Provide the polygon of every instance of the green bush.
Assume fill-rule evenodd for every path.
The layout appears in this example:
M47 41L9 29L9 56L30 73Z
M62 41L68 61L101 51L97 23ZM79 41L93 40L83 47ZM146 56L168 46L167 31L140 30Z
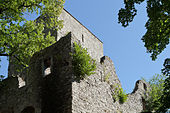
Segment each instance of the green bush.
M88 50L84 48L79 45L75 42L74 45L74 51L75 52L71 53L72 59L73 57L72 62L74 73L74 74L77 80L81 80L87 77L87 76L91 76L90 75L95 73L96 65L95 60L93 60L90 56L87 51Z
M114 89L114 94L113 92L112 96L115 102L118 101L119 101L120 104L122 104L127 101L127 95L120 86L121 85L117 85L117 84L111 87Z
M146 105L145 103L146 111L156 111L162 106L162 102L159 100L161 100L161 96L165 94L163 94L164 87L164 83L166 76L157 74L158 75L153 76L151 79L146 81L144 78L142 78L143 80L149 83L150 87L150 89L149 89L144 97L145 101Z
M122 104L127 101L127 95L123 90L121 87L118 94L119 99L119 103Z

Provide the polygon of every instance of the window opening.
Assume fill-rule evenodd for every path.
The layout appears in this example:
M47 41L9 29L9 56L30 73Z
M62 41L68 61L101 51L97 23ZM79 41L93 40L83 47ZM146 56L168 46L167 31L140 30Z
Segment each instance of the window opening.
M51 60L52 62L51 57L50 57L46 59L45 59L43 64L44 64L43 68L43 72L44 76L46 76L50 74L51 74L51 63L52 65Z
M84 42L84 35L82 33L82 42Z
M23 78L19 76L17 76L18 78L19 87L18 85L19 89L20 88L26 85L26 84Z

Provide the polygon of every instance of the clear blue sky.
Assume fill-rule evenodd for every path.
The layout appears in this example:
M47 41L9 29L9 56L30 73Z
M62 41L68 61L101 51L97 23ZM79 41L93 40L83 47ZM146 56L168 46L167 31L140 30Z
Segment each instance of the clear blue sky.
M160 74L163 66L164 59L170 57L170 46L167 47L161 55L159 55L157 61L151 61L150 54L146 53L146 48L145 50L144 44L141 40L141 37L145 34L146 30L144 26L147 20L146 7L145 3L139 6L137 4L138 14L132 23L127 28L123 28L118 22L118 12L120 8L124 7L123 0L105 0L107 1L99 0L67 0L65 4L65 9L68 11L84 25L92 32L101 40L103 41L104 45L104 55L109 56L113 60L116 70L116 72L122 84L124 90L128 93L132 92L136 81L143 77L148 79L152 77L152 76L156 74ZM7 73L7 62L2 61L1 65L0 74L3 74Z

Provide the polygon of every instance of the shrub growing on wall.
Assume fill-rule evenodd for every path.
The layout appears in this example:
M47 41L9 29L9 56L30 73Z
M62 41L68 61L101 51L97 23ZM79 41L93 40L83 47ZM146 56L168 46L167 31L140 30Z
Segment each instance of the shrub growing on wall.
M123 90L121 87L118 94L119 99L119 103L122 104L127 101L127 95Z
M112 94L114 101L119 101L120 104L122 104L127 101L127 95L120 86L121 85L116 84L116 85L111 87L114 89L114 93Z
M74 73L74 74L77 80L81 80L87 77L87 76L91 76L90 75L95 73L96 65L95 60L92 59L85 48L81 47L80 45L75 42L74 45L74 51L75 52L71 53L72 59L73 57L72 62Z

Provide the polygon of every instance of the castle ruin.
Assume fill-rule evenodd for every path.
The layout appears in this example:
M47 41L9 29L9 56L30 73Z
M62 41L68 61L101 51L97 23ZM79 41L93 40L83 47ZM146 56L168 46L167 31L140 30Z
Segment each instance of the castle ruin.
M14 75L17 77L13 77L14 74L16 74L13 68L13 63L9 64L9 73L8 78L2 81L2 85L0 88L0 113L140 113L144 109L145 109L143 96L147 89L147 84L143 81L139 80L137 81L133 92L129 94L126 103L121 104L117 101L115 102L112 95L114 91L111 86L116 85L122 86L115 71L114 65L112 61L109 57L103 55L103 43L99 39L77 20L70 14L64 9L59 19L65 20L63 21L64 26L63 29L57 32L53 32L52 35L56 36L57 42L49 47L37 53L35 53L31 59L30 68L27 77L24 72L19 75ZM97 68L94 74L85 79L78 82L74 80L74 75L72 67L72 59L69 53L73 51L73 43L76 42L82 45L82 47L87 48L88 52L92 58L96 60ZM105 76L111 74L106 82Z

